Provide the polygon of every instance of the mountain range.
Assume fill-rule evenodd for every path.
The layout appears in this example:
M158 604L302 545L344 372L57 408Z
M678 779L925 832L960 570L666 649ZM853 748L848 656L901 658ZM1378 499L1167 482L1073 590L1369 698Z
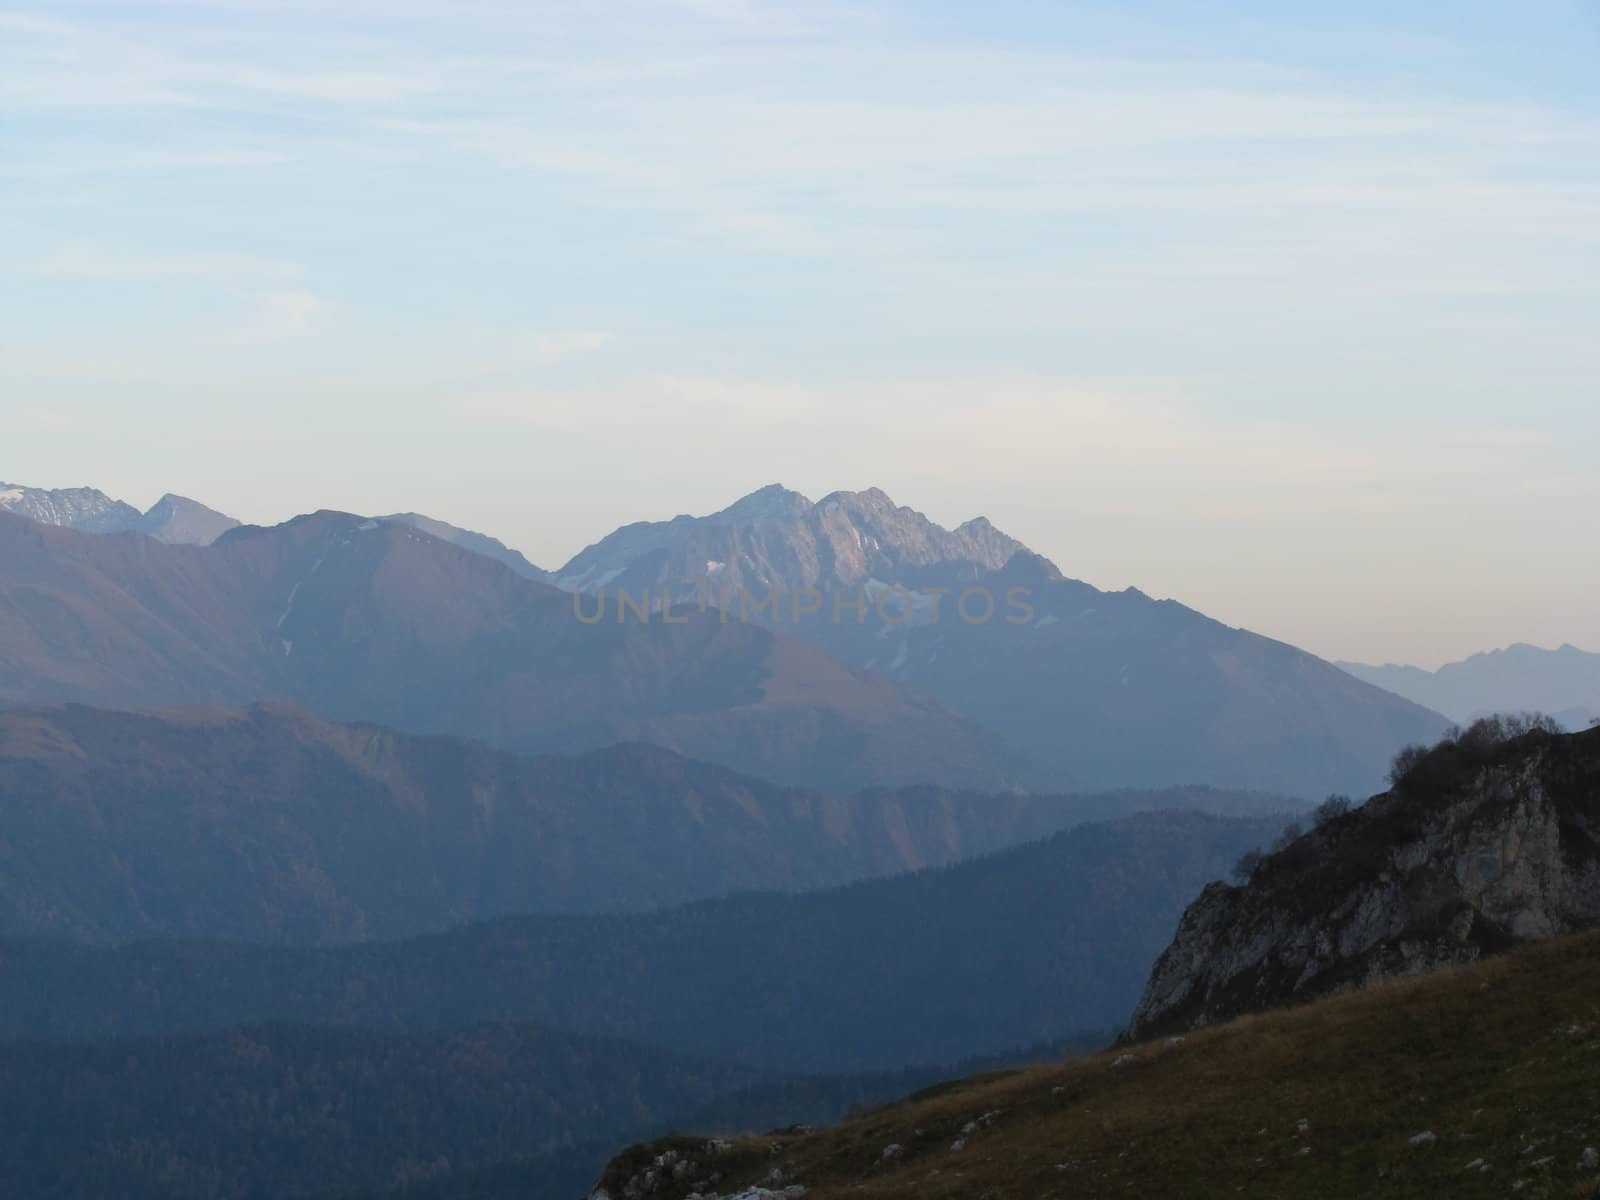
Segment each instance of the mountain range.
M1070 770L1085 787L1144 786L1183 780L1317 797L1334 790L1366 795L1378 787L1389 758L1403 743L1434 739L1447 725L1437 714L1369 685L1294 647L1225 625L1172 601L1157 601L1134 589L1109 593L1072 579L979 516L949 531L877 490L833 493L817 503L774 484L711 516L627 526L585 550L553 574L561 585L608 596L613 610L623 598L723 608L810 642L855 669L911 685L952 710L1004 733L1035 757Z
M43 523L91 533L137 532L167 543L207 545L239 522L188 498L167 493L145 513L94 488L43 489L0 483L0 509Z
M1131 589L1108 593L1072 579L979 516L949 531L876 490L834 493L817 502L773 484L710 516L624 526L548 574L495 539L412 513L370 519L322 511L270 529L234 528L202 553L167 559L107 540L34 539L27 558L0 567L17 662L0 664L0 702L152 706L290 700L336 718L376 721L413 732L474 734L511 749L576 751L626 739L644 739L778 781L842 788L930 781L978 790L1143 787L1198 783L1315 798L1332 791L1370 793L1399 746L1439 736L1447 721L1303 652ZM99 532L127 527L130 517L105 497L15 489L31 516ZM474 559L506 567L514 581L486 572ZM566 605L551 581L580 595ZM0 527L0 543L26 534Z
M168 543L209 545L228 530L241 525L238 520L185 497L167 492L145 513L92 487L47 489L0 483L0 508L38 522L91 533L138 532ZM375 519L409 526L501 562L526 577L548 582L549 575L497 539L416 512L388 514Z
M0 711L0 934L111 941L187 936L307 945L405 937L510 913L639 911L750 889L804 891L946 865L1046 836L1071 826L1148 810L1200 810L1240 816L1287 812L1294 802L1264 795L1194 788L1068 796L986 795L920 786L839 794L780 787L645 744L621 745L579 756L520 757L464 739L408 736L374 725L337 725L279 703L241 711L123 712L78 707Z
M774 484L710 515L625 526L548 573L496 539L420 515L314 512L267 529L169 495L145 514L91 489L0 488L0 1158L26 1164L29 1194L414 1200L567 1193L615 1143L700 1121L725 1129L817 1119L937 1081L946 1063L1029 1061L1039 1046L1098 1043L1133 1013L1132 1036L1174 1033L1410 972L1466 962L1600 918L1594 733L1565 739L1541 721L1478 722L1469 729L1318 658L1133 589L1110 593L1074 579L979 516L948 530L875 489L810 499ZM628 1200L664 1200L750 1182L749 1200L780 1196L798 1166L826 1189L900 1183L903 1158L959 1154L1002 1121L1004 1104L954 1118L982 1080L941 1086L846 1132L768 1134L760 1173L743 1140L682 1139L629 1151L605 1175ZM1037 1194L1080 1182L1076 1147L1058 1147L1052 1171L1025 1180L981 1155L923 1163L914 1184L926 1194ZM1119 1086L1183 1041L1127 1050L1016 1104L1117 1112ZM1549 660L1513 649L1473 668L1485 696L1532 695L1537 680L1586 687L1588 662L1569 646ZM1335 796L1301 829L1306 796L1369 791L1387 773L1394 786L1359 808ZM1083 1125L1103 1180L1114 1146ZM1137 1103L1182 1105L1183 1086L1171 1083Z
M658 911L505 917L419 938L334 946L263 946L215 939L231 929L225 910L193 937L107 946L0 938L0 1039L67 1039L199 1033L260 1024L358 1028L381 1032L421 1032L490 1023L526 1024L641 1042L671 1051L782 1072L831 1073L927 1066L1115 1027L1125 1018L1186 903L1248 850L1272 840L1287 818L1230 819L1162 811L1088 825L967 862L815 892L734 894Z
M1433 709L1462 724L1488 714L1507 711L1529 711L1550 714L1570 730L1581 731L1600 716L1600 656L1569 644L1553 650L1520 643L1498 650L1478 654L1432 671L1405 665L1372 666L1349 661L1337 664L1352 675Z
M1069 774L1036 761L1000 735L886 679L860 675L800 640L707 613L686 613L682 622L579 621L570 595L409 526L322 512L272 528L240 527L209 546L168 546L147 538L82 534L0 513L0 705L79 703L115 707L235 706L278 698L337 719L373 721L410 732L474 736L520 752L581 751L625 741L647 741L772 780L842 789L924 782L987 791L1062 791Z

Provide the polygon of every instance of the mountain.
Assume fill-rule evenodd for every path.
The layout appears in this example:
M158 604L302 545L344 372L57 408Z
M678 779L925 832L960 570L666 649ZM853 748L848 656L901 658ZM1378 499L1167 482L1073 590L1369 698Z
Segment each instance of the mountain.
M902 569L960 561L998 568L1023 547L979 517L949 532L910 508L899 507L879 489L833 493L816 503L779 485L769 485L717 513L699 518L681 515L668 522L640 522L622 528L581 552L554 574L560 586L578 591L605 586L660 597L665 593L677 599L699 598L699 589L683 580L705 579L713 597L723 589L757 596L809 587L824 589L860 584L873 577L892 577Z
M168 546L147 538L89 536L0 513L0 705L75 703L114 707L238 706L265 699L287 700L332 718L376 722L410 732L473 736L521 752L579 751L624 741L646 741L777 781L842 789L926 782L985 791L1063 789L1067 772L1041 764L997 734L883 678L859 675L798 639L703 612L585 623L569 595L406 525L323 512L270 528L239 527L208 546Z
M138 713L70 707L0 714L0 934L110 941L188 936L302 944L403 937L513 913L622 911L660 907L739 890L811 890L973 858L1083 823L1147 809L1200 808L1243 815L1285 811L1290 802L1267 796L1190 789L1091 796L984 795L921 787L834 794L776 786L646 745L623 745L575 757L521 757L461 739L408 736L373 725L338 725L282 704L247 709Z
M42 523L93 532L117 532L130 529L143 518L138 510L93 488L43 489L0 482L0 509Z
M958 603L965 592L978 613L992 596L995 616L983 622L927 608L901 623L830 621L795 628L842 659L930 694L956 711L994 728L1037 755L1067 763L1084 787L1148 786L1158 781L1187 780L1317 798L1332 792L1368 794L1379 785L1388 761L1403 744L1439 737L1448 722L1436 714L1351 678L1341 670L1292 646L1225 625L1172 600L1155 600L1133 588L1111 594L1063 577L1043 558L1019 553L1000 570L977 572L944 566L905 577L902 586Z
M801 496L774 486L709 517L626 527L584 552L556 573L560 584L596 593L598 610L615 611L627 596L710 606L812 642L849 666L909 685L1066 769L1088 788L1196 782L1320 798L1330 792L1370 793L1379 786L1388 760L1403 744L1439 737L1449 723L1439 715L1369 685L1294 647L1230 627L1170 600L1157 601L1134 589L1110 593L1073 580L980 517L949 532L877 491L835 494L814 505Z
M1068 1197L1389 1197L1395 1200L1521 1196L1592 1197L1600 1191L1600 1023L1600 931L1531 946L1488 962L1062 1064L955 1081L829 1127L716 1139L684 1133L631 1148L614 1159L594 1185L592 1200L684 1200L696 1191L767 1200L804 1187L807 1200Z
M1535 711L1555 716L1571 731L1583 730L1600 715L1600 654L1587 652L1567 643L1555 651L1521 643L1442 666L1436 671L1401 665L1372 666L1344 661L1337 665L1356 677L1434 709L1463 724L1486 714L1505 711Z
M130 528L135 532L142 532L163 542L177 544L209 545L228 530L239 526L240 522L193 500L169 493L165 495Z
M508 918L405 941L333 947L274 948L205 940L98 947L25 939L0 940L0 1037L67 1039L202 1032L261 1022L417 1032L507 1021L641 1041L680 1053L784 1072L851 1072L929 1066L1112 1027L1124 1019L1188 899L1283 826L1283 819L1231 820L1188 813L1151 813L1073 830L971 862L819 892L740 894L657 912Z
M206 545L240 523L195 501L168 493L144 513L93 488L47 490L0 483L0 509L40 523L91 533L139 532L168 543Z
M1502 720L1485 720L1426 752L1416 750L1397 763L1395 789L1354 810L1335 815L1259 863L1243 885L1213 884L1187 909L1173 941L1156 965L1129 1028L1130 1038L1183 1030L1381 979L1466 962L1530 939L1552 937L1600 920L1600 731L1567 736Z
M399 513L377 518L382 522L406 525L418 529L432 536L503 563L519 575L542 582L552 582L549 573L537 567L521 554L493 537L455 526L418 513Z

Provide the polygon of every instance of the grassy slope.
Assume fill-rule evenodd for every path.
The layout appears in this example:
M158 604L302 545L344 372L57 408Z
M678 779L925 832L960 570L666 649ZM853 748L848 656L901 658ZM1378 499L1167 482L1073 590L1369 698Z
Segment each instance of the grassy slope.
M969 1079L817 1132L737 1140L733 1150L709 1157L703 1139L672 1139L628 1151L606 1173L611 1192L664 1148L676 1148L696 1161L681 1186L655 1194L672 1199L717 1170L715 1189L725 1194L782 1168L785 1181L809 1185L809 1198L1024 1198L1103 1196L1401 1197L1600 1196L1600 1174L1577 1167L1585 1147L1600 1147L1600 930L1528 947L1485 963L1275 1013L1248 1017L1174 1041L1156 1041L1066 1064ZM981 1125L958 1151L950 1147L973 1120ZM1415 1148L1407 1140L1425 1130L1438 1140ZM890 1143L904 1148L899 1157L882 1157Z

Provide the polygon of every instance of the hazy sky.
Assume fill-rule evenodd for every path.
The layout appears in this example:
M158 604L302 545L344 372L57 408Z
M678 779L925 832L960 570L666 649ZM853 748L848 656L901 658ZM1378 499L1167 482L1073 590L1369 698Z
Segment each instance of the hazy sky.
M876 485L947 524L982 513L1090 583L1140 587L1330 656L1436 662L1515 640L1600 646L1600 403L1600 10L1595 3L1367 4L765 3L761 0L0 2L0 479L45 486L91 483L141 505L172 489L261 523L310 508L415 509L496 534L550 566L626 520L712 510L772 480L810 493Z

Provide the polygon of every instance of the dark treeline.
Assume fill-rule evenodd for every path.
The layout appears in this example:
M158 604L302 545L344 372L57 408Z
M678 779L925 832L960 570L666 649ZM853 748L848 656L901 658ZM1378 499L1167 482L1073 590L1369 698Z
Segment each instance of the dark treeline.
M682 1128L730 1132L836 1119L855 1107L884 1103L942 1079L1016 1063L1054 1059L1099 1047L1105 1035L942 1068L845 1077L772 1077L738 1066L668 1054L643 1046L519 1026L490 1026L433 1035L384 1035L324 1029L260 1027L186 1038L0 1044L0 1161L5 1163L5 1195L41 1200L239 1200L338 1196L561 1198L580 1195L619 1143Z
M0 942L0 1036L72 1039L201 1031L269 1021L396 1031L457 1028L481 1022L527 1023L627 1039L775 1071L852 1072L938 1064L1120 1024L1137 999L1150 963L1167 942L1186 903L1207 882L1222 877L1244 849L1271 839L1283 820L1227 820L1190 814L1150 814L1104 826L1086 826L1033 845L953 867L808 895L740 895L653 914L509 919L410 941L336 948L274 949L222 943L157 943L110 949L32 942Z

